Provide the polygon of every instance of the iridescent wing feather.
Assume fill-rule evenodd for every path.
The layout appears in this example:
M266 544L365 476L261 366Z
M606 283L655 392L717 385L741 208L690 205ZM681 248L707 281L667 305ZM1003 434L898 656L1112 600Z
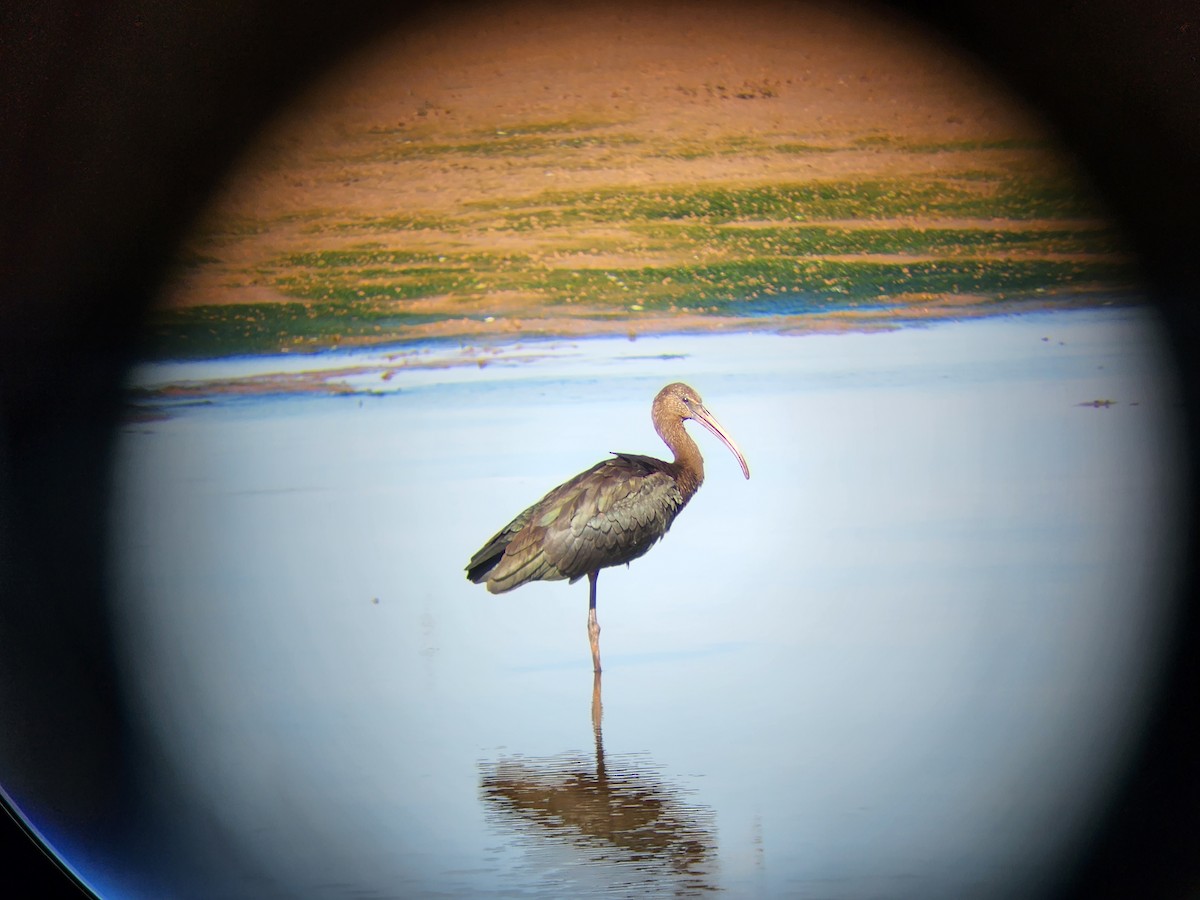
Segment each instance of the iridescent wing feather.
M667 463L653 458L631 454L616 454L556 488L501 529L472 559L468 567L468 578L477 583L486 581L489 592L502 593L534 580L576 580L600 568L622 564L642 556L666 532L685 502Z

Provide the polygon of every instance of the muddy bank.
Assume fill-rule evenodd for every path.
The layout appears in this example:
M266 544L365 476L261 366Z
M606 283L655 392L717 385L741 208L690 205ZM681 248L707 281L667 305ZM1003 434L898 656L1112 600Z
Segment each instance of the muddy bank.
M1137 293L1136 279L1120 237L1069 163L1035 121L962 60L901 23L797 7L658 4L585 10L498 7L465 21L431 23L426 30L389 38L281 117L231 178L180 257L150 328L147 355L187 358L294 351L431 338L496 338L762 327L761 319L784 319L780 327L825 329L849 317L868 327L903 316L954 315L979 303L1044 302Z

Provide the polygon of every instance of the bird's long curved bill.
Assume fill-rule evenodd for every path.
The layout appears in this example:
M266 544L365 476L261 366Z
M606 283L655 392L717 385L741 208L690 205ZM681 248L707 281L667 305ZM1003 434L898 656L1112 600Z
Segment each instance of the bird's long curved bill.
M741 451L731 437L704 406L699 404L692 405L688 404L694 419L724 443L735 456L746 479L750 477L749 468Z

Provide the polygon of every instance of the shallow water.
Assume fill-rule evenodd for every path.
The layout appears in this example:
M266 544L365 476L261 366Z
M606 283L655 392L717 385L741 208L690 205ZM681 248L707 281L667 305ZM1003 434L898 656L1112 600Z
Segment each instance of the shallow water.
M825 897L1029 896L1073 851L1136 730L1163 628L1179 472L1175 397L1162 366L1160 337L1147 313L1126 309L1001 318L866 335L666 337L563 345L537 361L403 373L385 395L228 400L125 427L119 444L112 552L128 678L164 767L182 776L188 796L155 826L160 862L82 873L99 890L203 896L672 896L706 892ZM663 455L649 422L650 398L670 380L689 381L745 451L753 478L745 482L731 454L697 427L708 480L661 544L630 567L603 571L598 583L604 682L594 685L586 639L586 584L536 584L496 597L462 577L467 558L499 527L554 485L614 450Z

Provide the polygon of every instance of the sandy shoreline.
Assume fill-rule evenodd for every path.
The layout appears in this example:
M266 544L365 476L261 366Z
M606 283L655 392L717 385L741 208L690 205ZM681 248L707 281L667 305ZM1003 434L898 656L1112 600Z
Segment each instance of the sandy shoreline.
M163 293L153 332L163 355L203 356L316 350L397 341L764 328L738 304L807 295L815 305L804 318L782 309L768 327L803 330L886 327L898 319L968 315L1056 296L1068 304L1129 289L1126 256L1110 225L1037 122L967 63L908 25L837 11L781 5L612 4L584 11L532 4L505 6L388 38L299 102L270 127L212 204Z
M551 360L576 351L580 341L625 338L632 344L644 340L729 335L772 335L798 338L811 335L866 334L954 321L1121 308L1132 305L1116 298L1104 302L1088 297L1075 303L1028 301L934 309L923 315L898 308L890 318L875 315L814 317L806 316L784 317L752 327L743 319L697 321L691 329L664 324L659 330L631 331L616 324L611 328L503 339L488 330L468 339L456 334L449 340L436 335L400 342L339 347L336 352L276 355L225 360L151 363L135 376L127 392L127 420L146 421L170 415L172 409L233 399L339 396L374 396L407 389L414 375L454 369L510 368Z

